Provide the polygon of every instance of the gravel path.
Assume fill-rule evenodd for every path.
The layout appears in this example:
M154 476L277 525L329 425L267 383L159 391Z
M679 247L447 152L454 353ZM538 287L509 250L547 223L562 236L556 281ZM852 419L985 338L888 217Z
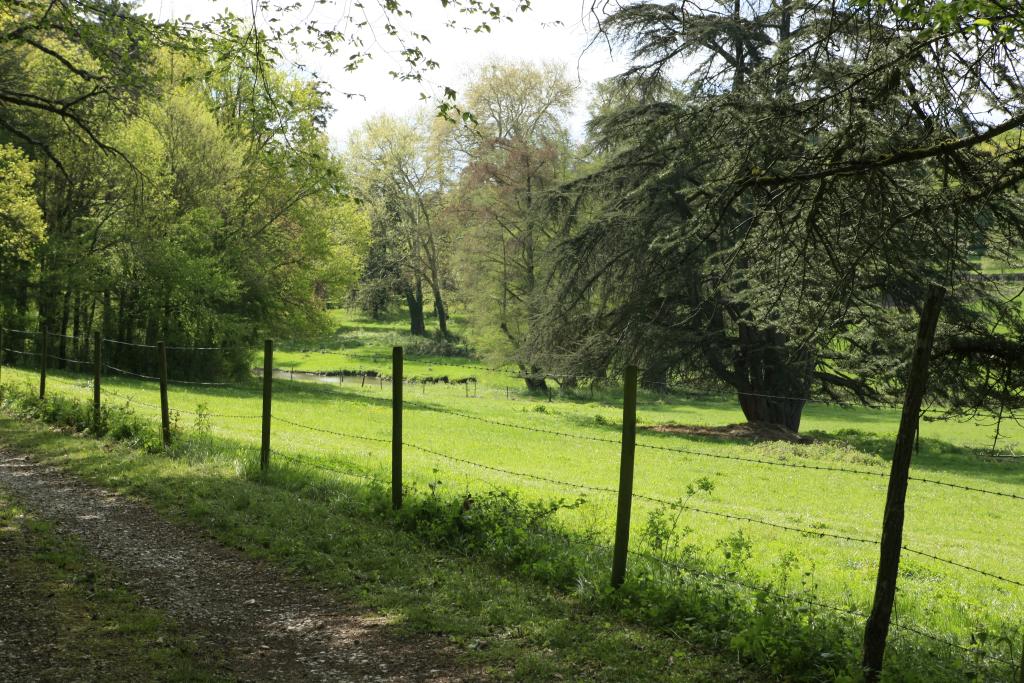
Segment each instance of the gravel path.
M86 484L59 469L36 463L26 456L0 449L0 486L37 516L57 523L59 531L77 536L98 558L111 566L128 588L140 596L146 605L165 611L196 638L201 648L224 653L232 675L242 681L448 681L481 680L481 673L457 668L454 655L443 638L401 636L389 629L387 619L338 601L326 592L304 584L267 565L204 538L190 530L167 522L143 504Z

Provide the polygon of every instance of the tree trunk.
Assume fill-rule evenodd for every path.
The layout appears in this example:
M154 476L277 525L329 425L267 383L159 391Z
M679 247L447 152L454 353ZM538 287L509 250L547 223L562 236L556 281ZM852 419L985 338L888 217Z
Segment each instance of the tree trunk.
M735 363L734 381L740 405L748 422L765 423L781 427L792 432L799 432L803 409L809 397L815 361L807 351L788 347L786 336L772 329L759 329L741 322L738 329L740 346Z
M519 367L528 391L535 392L540 392L547 393L548 387L545 377L538 367L528 367L520 363Z
M62 309L60 325L58 331L60 335L59 339L58 354L61 358L57 360L59 369L67 369L67 363L63 359L68 357L67 346L67 329L69 322L71 289L70 288L65 291L62 301Z
M739 392L738 397L740 406L748 423L764 423L782 427L789 431L795 432L799 431L802 415L802 411L806 401L802 399L772 398L762 395L752 395L754 392Z
M405 295L410 317L410 330L411 334L421 336L426 336L426 331L422 294L421 290L418 297L412 288L406 288Z
M76 292L74 299L73 311L72 328L71 334L72 338L73 356L78 360L82 360L82 344L80 339L82 311L81 298L81 292Z
M663 392L667 391L668 368L657 364L653 365L655 366L644 368L641 373L640 386L645 389L654 391Z
M449 335L447 323L448 321L448 315L446 307L443 301L440 289L436 284L432 284L432 288L434 300L434 307L437 318L440 332L446 339Z

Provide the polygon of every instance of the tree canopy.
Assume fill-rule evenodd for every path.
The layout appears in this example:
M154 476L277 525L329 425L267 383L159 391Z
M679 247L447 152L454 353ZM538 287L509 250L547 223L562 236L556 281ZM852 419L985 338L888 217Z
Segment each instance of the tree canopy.
M547 333L536 345L566 349L561 363L590 370L612 363L640 363L650 384L665 382L674 372L708 376L734 387L748 419L798 428L801 408L813 389L870 400L887 397L896 384L914 310L930 281L945 284L954 295L947 305L947 351L955 337L986 338L998 326L1018 345L1020 316L998 284L978 277L977 249L1007 252L1021 247L1021 167L1019 77L1009 65L1019 58L1019 44L995 28L974 23L924 24L890 3L726 2L709 5L637 2L615 9L601 24L607 36L630 51L632 65L618 77L589 129L602 161L593 172L567 185L562 204L575 232L560 248L556 303L546 311ZM944 388L951 399L979 377L975 368Z

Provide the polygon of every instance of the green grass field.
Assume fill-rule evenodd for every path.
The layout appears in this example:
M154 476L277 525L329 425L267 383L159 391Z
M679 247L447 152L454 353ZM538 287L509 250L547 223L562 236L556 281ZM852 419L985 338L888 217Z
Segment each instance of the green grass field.
M701 509L677 510L641 498L634 502L632 548L656 553L666 525L675 527L674 553L713 572L810 593L828 605L864 611L870 606L878 552L876 545L811 535L821 533L873 540L879 536L886 481L888 464L899 412L812 404L805 412L802 431L816 440L814 444L761 443L659 434L642 429L638 439L635 492ZM436 363L479 366L479 360L434 357L407 361L406 377L473 376L480 381L475 391L460 385L414 384L405 387L405 478L419 490L478 495L498 487L512 489L532 500L584 498L584 504L558 513L560 524L579 537L610 544L615 514L614 494L580 487L615 489L618 479L620 405L612 389L590 396L548 398L526 395L507 372L443 367ZM294 459L308 464L342 468L356 477L390 479L390 384L350 376L312 381L274 380L273 462L280 466ZM913 481L908 496L905 546L1022 583L1024 541L1019 532L1024 500ZM898 621L968 646L984 634L1020 634L1024 616L1024 588L914 553L904 553L896 612ZM992 446L993 428L987 424L925 421L912 473L917 477L1024 496L1024 458L985 458ZM229 447L259 445L260 385L255 381L235 387L172 386L169 400L180 430L205 430ZM405 341L397 323L379 324L337 314L339 338L278 353L276 367L307 371L391 372L386 360L392 343ZM667 422L691 425L724 425L743 421L735 402L727 398L696 400L644 393L638 412L641 426ZM158 419L158 390L154 383L113 376L104 379L109 405L125 405L152 421ZM92 394L88 380L52 371L50 391L87 398ZM1024 437L1021 427L1004 425L998 449L1016 452ZM3 384L34 384L36 372L4 367ZM732 458L860 470L863 474L759 464ZM714 488L689 495L687 488L706 478ZM1020 652L1020 642L1013 642L1006 652ZM650 444L687 452L651 449Z

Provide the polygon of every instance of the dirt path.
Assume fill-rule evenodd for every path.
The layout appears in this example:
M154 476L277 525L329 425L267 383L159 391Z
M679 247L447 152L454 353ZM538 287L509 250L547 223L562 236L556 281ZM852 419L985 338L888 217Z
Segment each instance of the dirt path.
M268 566L168 522L142 504L86 484L56 468L40 465L24 455L0 449L0 486L37 516L56 522L60 531L77 536L98 558L112 567L128 589L139 595L147 606L163 610L196 638L203 649L223 653L233 676L244 681L445 681L480 680L482 673L456 669L455 658L443 638L400 638L382 617L337 601L326 592L305 585Z

